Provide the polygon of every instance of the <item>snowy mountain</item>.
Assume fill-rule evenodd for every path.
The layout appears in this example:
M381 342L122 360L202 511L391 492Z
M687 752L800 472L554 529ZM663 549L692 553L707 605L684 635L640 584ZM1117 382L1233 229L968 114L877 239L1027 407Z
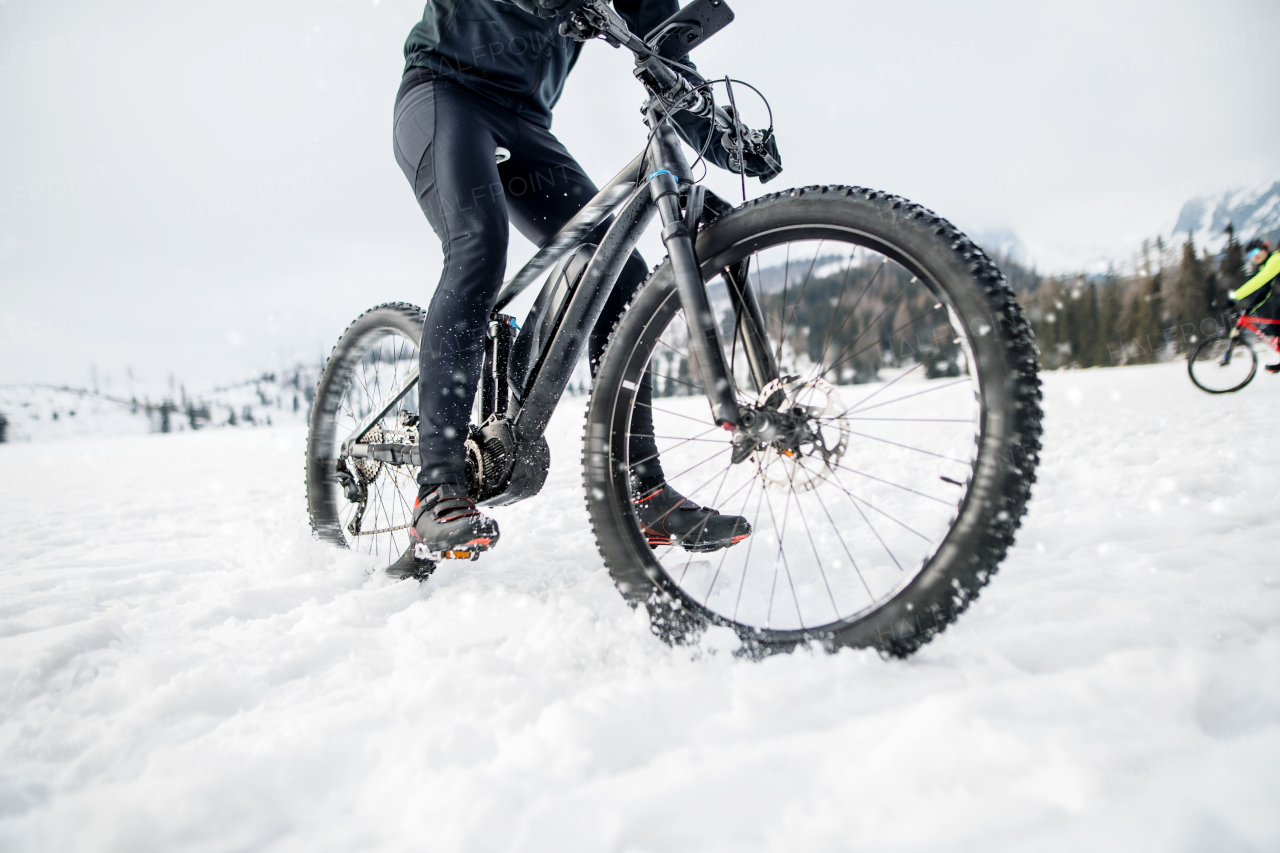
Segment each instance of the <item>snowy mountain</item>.
M1197 247L1216 253L1224 248L1226 241L1225 227L1231 222L1241 243L1260 236L1270 239L1273 245L1280 241L1280 180L1188 199L1184 204L1174 224L1161 229L1159 234L1179 246L1190 232ZM1001 261L1007 259L1023 266L1054 274L1082 273L1099 276L1111 269L1125 269L1129 263L1129 256L1137 246L1120 249L1115 245L1029 245L1015 232L1009 229L986 229L972 225L965 232L991 256Z
M1024 265L1028 265L1032 262L1027 247L1016 233L1008 229L976 231L969 233L970 238L990 256L997 259L1007 258Z
M1219 250L1226 242L1225 229L1228 223L1234 226L1238 238L1243 242L1258 236L1269 237L1273 243L1280 234L1280 180L1269 183L1229 190L1217 195L1193 198L1184 204L1174 228L1174 236L1180 238L1191 232L1197 246L1214 251Z
M284 373L266 373L249 380L194 395L183 392L164 399L125 398L80 388L33 385L0 385L0 441L23 442L101 436L116 436L187 431L215 427L256 426L287 422L305 422L319 374L318 366L300 365Z

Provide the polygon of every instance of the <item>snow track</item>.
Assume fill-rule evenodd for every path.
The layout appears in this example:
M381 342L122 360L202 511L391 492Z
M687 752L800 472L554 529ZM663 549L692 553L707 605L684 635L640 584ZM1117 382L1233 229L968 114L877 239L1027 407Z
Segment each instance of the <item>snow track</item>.
M1280 379L1262 374L1242 393L1215 399L1192 388L1182 364L1047 374L1045 455L1028 518L1001 572L961 620L908 661L884 661L871 652L798 653L753 663L732 657L733 635L712 631L698 649L664 647L615 591L590 539L578 468L582 399L568 399L552 425L553 472L539 498L494 512L504 529L501 549L477 563L446 563L428 583L390 582L365 559L312 542L303 512L301 429L291 427L0 446L7 487L0 498L0 848L31 850L481 851L1004 850L1280 850L1280 442L1276 433Z

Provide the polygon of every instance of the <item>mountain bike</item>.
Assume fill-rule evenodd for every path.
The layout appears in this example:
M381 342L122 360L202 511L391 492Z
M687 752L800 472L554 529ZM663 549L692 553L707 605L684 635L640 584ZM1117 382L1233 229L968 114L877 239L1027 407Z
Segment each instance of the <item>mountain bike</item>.
M729 104L718 106L714 87L675 62L733 19L724 0L697 0L642 40L606 4L589 3L562 24L561 33L628 48L647 95L642 114L650 135L644 149L500 290L488 327L483 372L467 442L469 491L479 505L508 505L539 493L551 462L544 432L624 262L656 216L667 253L617 322L595 375L586 411L582 458L586 506L604 564L627 603L647 606L654 632L669 643L689 642L711 625L736 631L746 654L766 654L813 642L827 649L867 645L895 655L908 655L958 617L997 570L1025 513L1041 447L1041 397L1032 331L1003 274L985 253L945 219L898 196L854 186L814 186L786 190L734 206L696 181L669 117L683 109L710 120L738 172L749 155L778 167L772 129L752 130L740 119L728 79ZM318 538L392 562L405 557L418 462L418 349L425 313L411 304L381 304L357 318L336 343L318 385L310 420L306 484L311 523ZM650 411L667 482L691 499L748 518L752 535L716 552L652 542L637 519L629 444L639 385L647 372L654 388ZM544 275L546 280L522 325L503 310Z
M1235 392L1246 386L1255 377L1259 358L1245 333L1249 332L1265 345L1280 354L1280 338L1267 334L1260 325L1280 326L1280 321L1237 311L1235 324L1227 331L1217 333L1201 341L1188 358L1188 371L1191 379L1196 386L1209 393L1216 394Z

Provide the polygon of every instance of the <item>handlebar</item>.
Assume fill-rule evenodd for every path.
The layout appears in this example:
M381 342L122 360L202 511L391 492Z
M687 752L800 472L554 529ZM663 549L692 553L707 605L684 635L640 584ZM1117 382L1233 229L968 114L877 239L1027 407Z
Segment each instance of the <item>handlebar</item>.
M783 169L770 150L769 133L751 129L738 119L736 110L727 110L717 105L700 90L707 82L690 69L683 69L698 80L698 87L694 86L686 76L672 69L672 65L683 67L659 55L654 46L647 43L630 31L626 23L605 0L589 0L560 24L560 34L583 42L599 36L615 47L626 47L634 54L636 61L636 75L667 114L683 111L711 120L715 130L724 134L724 143L732 158L736 155L738 171L744 169L743 162L747 154L759 157L770 169L766 181Z

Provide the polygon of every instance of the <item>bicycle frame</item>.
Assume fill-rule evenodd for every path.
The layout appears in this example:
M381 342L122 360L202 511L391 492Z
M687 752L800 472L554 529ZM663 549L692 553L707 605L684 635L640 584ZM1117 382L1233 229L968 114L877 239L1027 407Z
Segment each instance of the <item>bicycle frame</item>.
M1236 329L1247 329L1278 353L1280 353L1280 338L1263 331L1257 324L1280 325L1280 320L1276 320L1253 315L1246 314L1239 317L1236 324Z
M700 341L708 354L698 363L711 366L714 374L704 387L713 388L727 373L720 350L691 236L706 199L701 187L680 193L680 183L692 188L688 166L675 133L666 123L660 123L647 150L620 172L541 250L500 290L494 311L501 312L545 270L578 245L609 216L613 218L576 287L560 320L540 350L531 354L528 382L516 394L521 402L511 419L521 445L540 439L623 267L656 212L664 225L663 236L685 301L692 340ZM728 382L721 382L722 393L712 395L709 400L720 423L737 423L737 405ZM729 209L729 204L713 197L712 208ZM754 293L743 287L741 297L755 301ZM680 201L695 220L687 223Z
M663 225L662 235L688 326L691 355L697 363L715 422L731 431L743 426L751 436L768 435L769 418L740 412L693 243L700 222L733 209L730 204L692 181L690 168L669 118L669 100L656 93L673 85L674 73L645 55L653 52L629 33L608 7L598 7L601 25L610 28L610 37L634 49L638 76L651 94L642 111L651 134L647 147L612 179L498 292L489 327L493 336L506 323L502 310L559 260L605 229L555 326L528 359L529 370L523 387L509 393L506 351L487 357L480 394L484 439L494 438L511 447L514 464L499 497L509 503L537 493L545 476L545 429L625 264L656 212ZM746 263L724 272L747 362L757 388L777 377L777 367L766 337L758 298L748 285ZM364 436L416 386L419 372L415 371L383 403L368 414L341 445L344 454L412 465L417 451L407 445L363 443ZM714 112L712 134L722 125L741 128L722 111ZM544 297L558 284L551 277L543 288ZM528 328L521 333L535 335L540 330Z

